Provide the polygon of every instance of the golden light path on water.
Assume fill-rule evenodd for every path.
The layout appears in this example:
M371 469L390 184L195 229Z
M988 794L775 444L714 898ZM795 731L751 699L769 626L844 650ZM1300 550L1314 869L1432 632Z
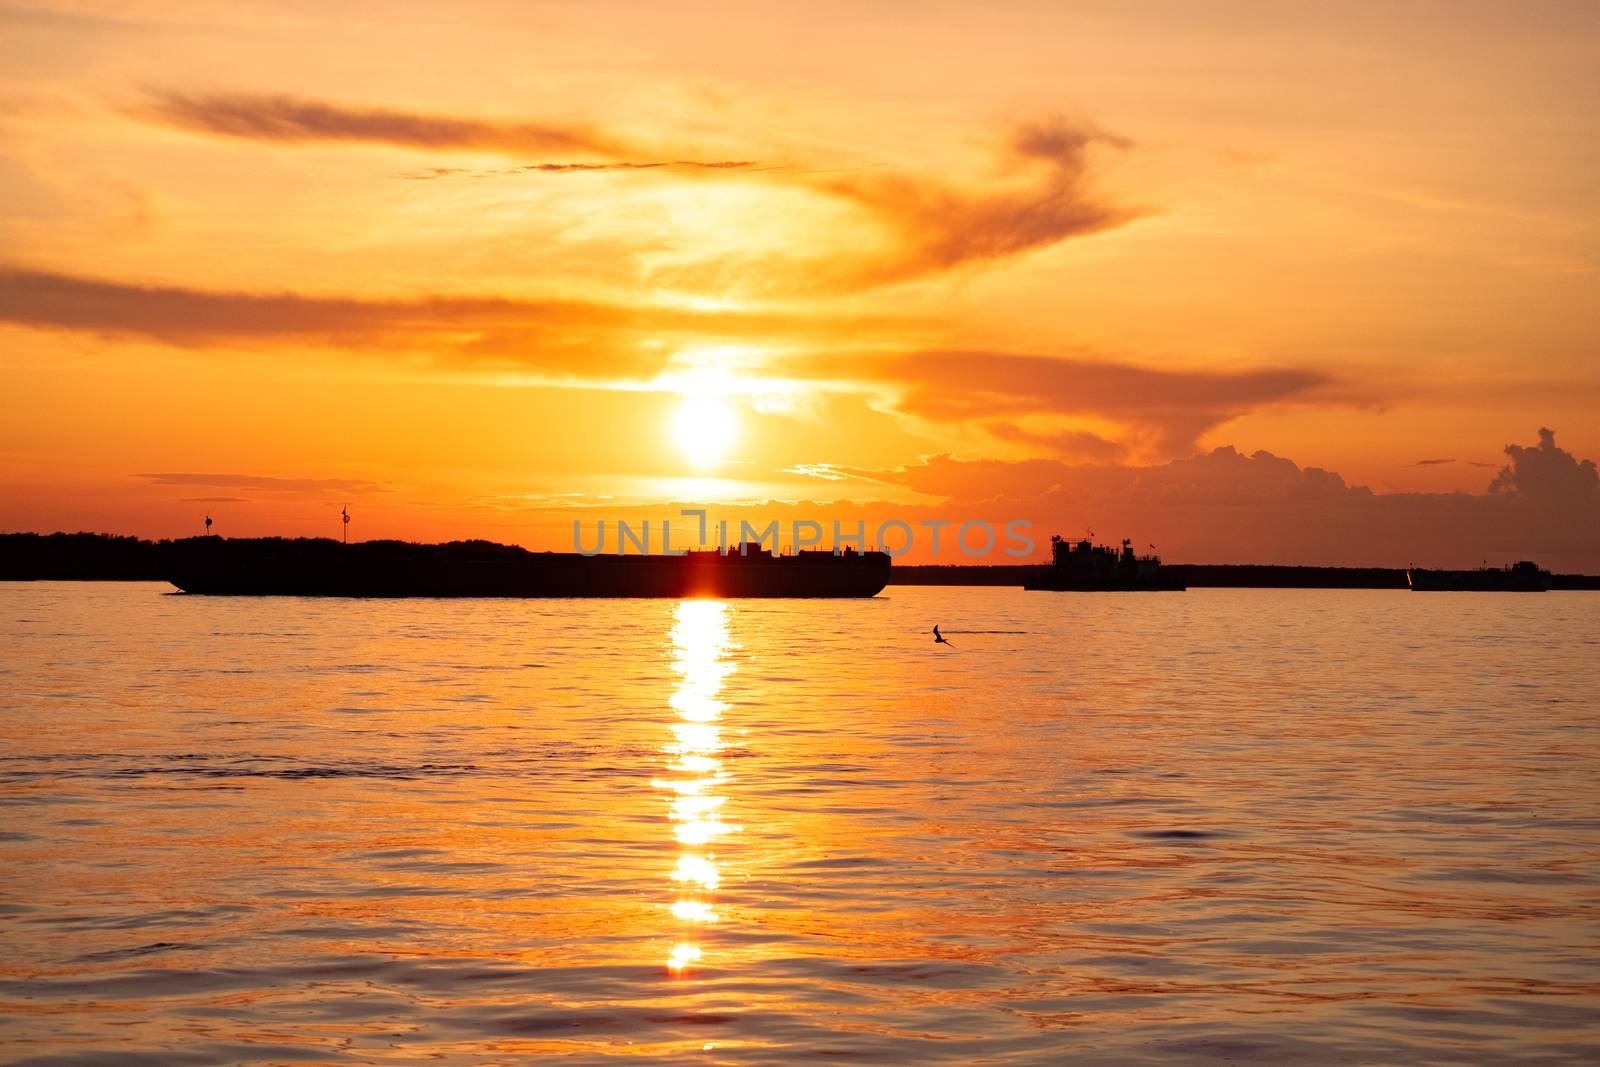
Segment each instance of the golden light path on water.
M0 1064L493 1066L546 1062L771 1067L829 1062L991 1067L1402 1064L1596 1064L1600 995L1594 933L1600 918L1600 592L1431 597L1390 590L1197 589L1173 598L902 585L873 600L570 601L177 597L154 583L1 582L0 759ZM951 651L930 641L934 620L968 632Z
M670 772L652 783L669 795L669 816L680 852L670 875L676 895L669 912L681 923L666 962L671 971L678 974L702 957L698 928L717 920L714 898L720 879L715 850L716 841L732 829L719 814L726 798L716 792L728 779L720 754L723 748L721 720L727 704L719 698L724 681L734 668L729 659L728 605L715 600L687 600L676 605L671 636L674 670L679 678L669 702L677 717L671 727L672 739L664 747Z

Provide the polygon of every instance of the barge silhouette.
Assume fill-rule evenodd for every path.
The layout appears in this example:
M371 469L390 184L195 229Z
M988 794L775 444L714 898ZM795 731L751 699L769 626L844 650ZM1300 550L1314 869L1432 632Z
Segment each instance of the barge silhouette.
M1054 535L1051 540L1052 561L1022 585L1025 590L1076 591L1183 591L1187 588L1182 580L1162 572L1159 556L1135 556L1130 540L1123 539L1120 551L1109 546L1092 544L1088 539L1071 542Z
M1412 591L1491 591L1540 592L1549 590L1553 584L1552 574L1540 569L1533 561L1520 561L1502 568L1482 568L1470 570L1429 570L1412 567L1407 570L1407 580Z
M229 539L199 536L165 545L163 577L185 593L244 596L417 597L786 597L874 597L889 582L891 558L883 552L804 551L778 556L753 544L727 550L691 551L683 555L586 555L536 551L481 541L422 544L377 540L346 545L330 539Z

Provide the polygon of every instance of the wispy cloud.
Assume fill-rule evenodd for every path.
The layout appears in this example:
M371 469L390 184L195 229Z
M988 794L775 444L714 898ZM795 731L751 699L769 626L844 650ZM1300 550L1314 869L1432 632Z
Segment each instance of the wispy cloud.
M0 267L0 322L197 348L220 344L262 346L312 344L334 349L423 355L437 362L480 365L587 381L650 379L665 368L678 347L828 336L833 331L847 330L858 336L904 328L904 320L864 316L840 317L766 310L690 309L679 306L504 297L420 295L408 298L371 299L286 292L263 293L138 284Z
M1088 431L1078 430L1067 430L1052 432L1038 432L1011 422L998 420L983 423L983 430L999 440L1026 445L1058 458L1101 462L1114 460L1125 451L1125 445Z
M541 163L502 168L481 169L437 167L398 174L399 178L416 181L430 181L457 177L470 178L488 178L514 176L528 174L558 174L663 170L715 170L722 171L746 169L758 166L758 161L707 161L677 160L654 162L573 163Z
M163 472L136 474L153 485L170 486L196 486L261 490L277 492L312 492L321 491L363 493L387 491L390 487L380 482L358 479L289 478L233 473L206 473ZM188 498L194 501L231 502L239 499L231 497L211 497L207 498Z
M850 205L867 217L858 228L860 245L815 252L753 251L658 267L654 282L672 287L719 291L847 291L891 284L970 266L1001 261L1060 243L1122 227L1148 211L1098 194L1092 182L1094 155L1130 151L1132 141L1092 124L1056 118L1016 126L1004 137L994 172L977 182L901 169L867 172L830 166L764 166L752 159L700 159L678 147L653 145L585 123L481 118L332 102L281 94L186 91L160 87L125 111L143 120L194 133L280 145L337 142L381 144L437 153L487 151L517 157L557 153L594 158L530 163L504 168L428 167L401 172L397 177L417 181L614 172L668 171L710 173L749 172Z
M827 183L826 190L864 206L899 234L901 248L876 263L862 265L862 280L883 283L950 269L969 263L997 260L1126 225L1142 214L1139 210L1111 202L1094 193L1090 181L1090 153L1096 147L1121 152L1132 148L1132 141L1088 124L1074 124L1059 118L1018 126L1006 142L1003 177L990 188L966 189L912 174L882 175Z
M331 102L289 95L228 92L188 92L158 87L148 91L144 99L123 109L125 113L141 120L199 134L281 145L336 142L378 144L434 152L489 151L517 157L555 153L589 155L605 162L546 162L499 170L429 168L400 175L414 180L518 174L670 169L687 170L736 170L755 166L754 160L652 159L661 149L581 123L464 117Z
M290 292L263 293L200 289L168 285L143 285L35 271L0 269L0 321L117 335L139 336L176 345L202 345L224 340L289 340L319 337L356 347L398 345L453 331L458 334L507 327L526 328L539 323L590 326L613 324L631 314L621 308L579 302L514 300L491 297L454 297L432 296L389 300L307 295Z
M651 280L670 287L728 292L838 293L869 289L1010 259L1057 244L1123 227L1149 211L1098 194L1093 181L1095 153L1118 154L1132 149L1132 141L1089 124L1056 119L1016 126L1005 136L995 169L986 179L966 181L902 168L834 176L838 172L768 169L761 173L849 206L862 218L830 228L833 245L826 251L762 250L658 267Z
M1371 398L1327 372L1306 368L1268 367L1246 370L1165 369L1139 365L1094 353L1054 356L981 351L923 351L894 355L854 355L809 359L794 372L825 378L853 375L897 388L897 409L909 415L945 422L978 421L988 431L1021 443L1036 435L1035 443L1053 451L1076 445L1078 459L1136 444L1141 451L1173 457L1192 453L1198 436L1242 414L1276 404L1314 401L1338 405L1371 404ZM1062 437L1052 442L1014 425L1026 416L1093 416L1104 417L1129 427L1132 439L1113 443L1090 435Z
M490 150L512 153L582 152L608 158L626 157L635 146L582 124L473 118L332 103L289 95L224 92L195 93L172 89L151 89L145 100L127 109L134 117L180 129L217 136L285 144L339 141L383 144L437 151Z
M528 299L482 295L368 299L283 292L263 293L133 284L0 267L0 321L187 347L305 345L424 358L437 362L534 374L552 382L645 384L669 369L679 349L745 343L760 347L783 338L789 355L759 357L755 365L762 373L816 383L816 387L891 392L901 413L938 422L974 422L995 436L1068 458L1105 458L1122 448L1148 455L1188 455L1199 435L1247 412L1282 403L1371 404L1349 384L1316 369L1276 367L1223 371L1150 368L1093 353L1055 356L979 351L839 352L831 343L843 333L858 341L875 333L887 344L913 336L927 324L890 318ZM1049 433L1029 427L1040 416L1098 416L1128 428L1115 442L1079 432Z
M890 486L900 484L897 480L881 471L874 469L827 463L800 463L783 470L782 473L807 477L830 482L867 482Z

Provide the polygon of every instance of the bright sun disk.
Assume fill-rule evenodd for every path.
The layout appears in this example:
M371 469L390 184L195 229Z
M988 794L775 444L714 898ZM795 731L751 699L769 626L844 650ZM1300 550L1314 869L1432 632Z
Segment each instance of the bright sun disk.
M709 468L723 458L734 442L738 427L733 409L724 397L714 394L693 394L685 396L675 412L672 423L672 440L695 468Z

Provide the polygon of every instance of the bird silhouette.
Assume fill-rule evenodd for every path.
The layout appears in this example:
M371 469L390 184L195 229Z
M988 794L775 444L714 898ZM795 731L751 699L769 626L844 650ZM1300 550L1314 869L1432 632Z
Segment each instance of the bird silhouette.
M936 643L949 645L950 647L954 647L952 643L947 640L940 632L939 625L934 625L932 632Z

